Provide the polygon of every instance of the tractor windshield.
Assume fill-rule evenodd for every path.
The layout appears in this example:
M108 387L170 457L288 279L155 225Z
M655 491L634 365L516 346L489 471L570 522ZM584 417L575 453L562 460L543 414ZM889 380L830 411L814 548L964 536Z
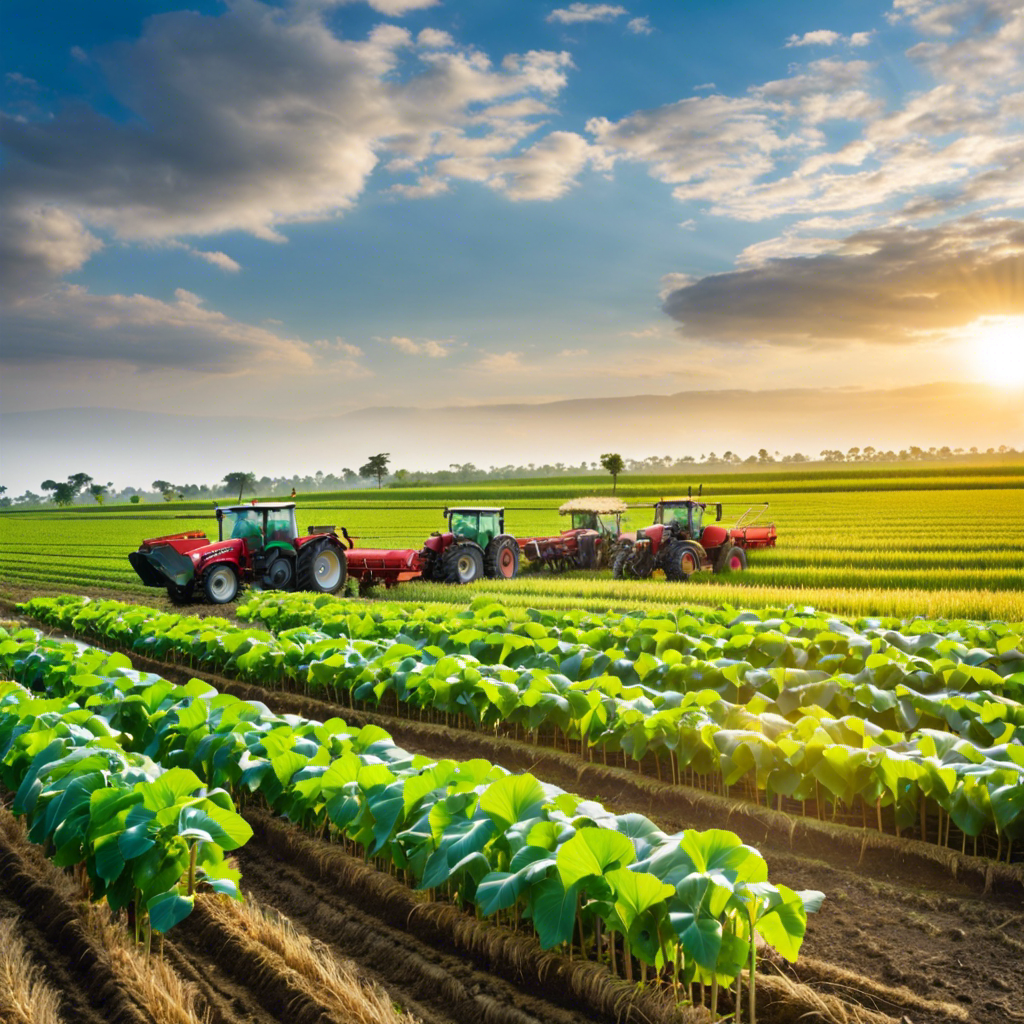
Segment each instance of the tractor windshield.
M700 504L695 504L690 508L691 516L691 530L692 536L696 539L700 538L702 531L702 522L704 509Z
M476 514L471 515L462 513L452 513L450 521L450 526L451 532L474 542L478 542L479 531L479 518Z
M597 514L592 512L573 512L571 517L573 529L582 529L597 530L599 527Z
M254 509L239 510L225 511L222 516L221 523L221 539L245 539L248 548L257 548L262 546L263 540L263 513Z

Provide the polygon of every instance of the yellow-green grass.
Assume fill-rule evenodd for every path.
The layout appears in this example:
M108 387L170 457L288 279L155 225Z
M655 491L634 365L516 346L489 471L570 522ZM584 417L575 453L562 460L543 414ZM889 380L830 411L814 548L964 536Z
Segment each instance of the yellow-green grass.
M911 467L888 475L889 490L824 491L822 473L759 474L766 487L729 496L724 519L728 521L754 501L771 501L765 520L775 521L779 532L778 548L751 552L748 572L723 576L700 574L684 584L668 585L659 575L648 581L613 581L608 574L528 574L510 584L476 583L467 589L403 585L392 597L463 602L470 596L495 590L517 601L555 607L624 607L634 605L696 603L762 607L807 604L845 614L950 615L1021 618L1024 584L1024 462L945 477L945 490L920 489L920 483L934 479L935 467ZM125 556L146 537L198 528L216 536L211 506L191 511L176 504L117 510L0 514L0 579L44 584L50 581L141 590ZM316 495L298 505L299 528L328 524L346 528L361 546L419 548L431 531L443 527L442 505L472 500L467 488L452 486L436 495L417 489L342 495L333 504ZM506 504L506 530L518 536L552 533L567 526L556 507L567 498L598 489L549 480L517 486L499 480L478 503ZM879 469L835 471L829 478L837 486L878 478ZM680 490L680 481L656 477L630 483L634 489L649 489L653 480L667 493ZM634 529L652 521L650 508L632 508L625 528ZM1017 481L1013 489L991 483L1008 479ZM752 475L735 476L750 488ZM808 483L818 489L801 491L792 488Z

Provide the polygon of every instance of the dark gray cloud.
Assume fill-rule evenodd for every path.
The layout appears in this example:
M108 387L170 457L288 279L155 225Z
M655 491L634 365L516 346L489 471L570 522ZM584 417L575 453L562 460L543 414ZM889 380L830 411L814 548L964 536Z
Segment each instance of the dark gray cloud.
M982 316L1024 314L1024 223L1015 220L968 218L930 229L891 227L859 232L836 244L833 252L815 256L769 259L751 269L709 276L671 291L664 300L663 310L682 324L686 336L733 342L765 341L785 344L824 345L854 341L905 343L964 326Z

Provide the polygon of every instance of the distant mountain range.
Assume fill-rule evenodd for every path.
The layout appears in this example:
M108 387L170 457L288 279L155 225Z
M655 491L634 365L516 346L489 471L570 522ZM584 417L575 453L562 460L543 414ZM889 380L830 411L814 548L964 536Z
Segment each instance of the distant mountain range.
M705 391L549 402L433 408L380 407L302 420L280 420L270 416L218 417L96 408L0 413L0 480L12 495L39 488L40 481L81 471L119 486L145 486L158 477L178 483L212 483L234 469L281 476L360 467L372 453L390 452L393 468L440 469L452 463L490 465L594 461L607 451L628 457L702 455L732 451L744 457L762 448L817 456L823 449L871 446L897 450L911 445L964 447L1024 446L1024 393L981 384L938 383L898 389L863 390L853 388Z

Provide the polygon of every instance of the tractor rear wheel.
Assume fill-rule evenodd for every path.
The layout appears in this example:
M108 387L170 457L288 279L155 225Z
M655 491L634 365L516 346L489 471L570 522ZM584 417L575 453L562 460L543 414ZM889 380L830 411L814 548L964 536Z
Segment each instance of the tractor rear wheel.
M745 550L737 546L723 545L715 562L715 573L726 573L745 570L747 566L747 559Z
M167 586L167 590L168 598L173 605L180 606L185 606L190 604L194 601L195 581L191 580L186 585L182 586L172 583Z
M208 600L215 604L224 604L229 603L235 599L238 593L239 585L238 576L234 567L228 564L221 564L216 566L205 575L204 582L204 590Z
M296 568L296 589L326 594L332 594L342 589L346 581L347 565L344 550L339 546L325 540L307 545L300 550Z
M519 547L515 539L508 535L497 535L491 542L486 549L484 557L484 570L487 577L499 580L509 580L518 575L520 563L520 554Z
M469 584L484 575L484 555L482 550L477 544L470 542L458 542L452 544L444 553L442 561L442 577L445 582L452 584Z
M700 558L696 550L684 541L674 541L667 546L662 559L662 565L667 580L674 581L684 581L701 568Z

